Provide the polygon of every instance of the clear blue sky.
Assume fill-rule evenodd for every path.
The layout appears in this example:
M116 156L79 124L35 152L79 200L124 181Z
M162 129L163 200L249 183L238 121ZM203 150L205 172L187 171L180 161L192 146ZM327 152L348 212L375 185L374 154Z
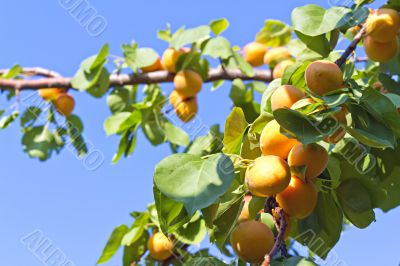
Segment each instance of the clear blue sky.
M44 264L19 241L22 237L38 229L60 249L78 266L94 265L112 229L122 223L130 223L129 211L144 209L152 199L152 177L154 165L170 152L167 146L153 148L139 135L137 150L131 158L122 160L118 165L111 165L110 161L117 147L117 138L105 136L102 126L104 120L109 114L104 98L99 100L91 98L84 94L76 94L77 104L76 113L80 115L85 124L85 135L105 156L105 162L97 171L89 171L67 149L44 164L30 159L22 151L20 130L16 124L4 131L0 131L0 164L2 169L0 180L0 264L10 266L28 265L33 266ZM290 11L296 6L312 2L328 7L328 1L285 0L281 1L176 1L134 1L130 0L110 1L88 1L108 21L108 28L98 37L90 36L57 0L14 0L3 2L1 8L2 39L0 43L0 67L4 68L16 63L26 66L41 66L54 69L67 76L73 75L82 59L96 52L104 42L110 42L112 53L120 55L120 45L134 40L145 46L151 46L161 52L167 45L156 38L156 30L164 28L168 21L176 28L181 25L194 26L208 23L211 19L227 17L232 25L225 35L235 44L242 45L252 40L266 18L273 18L289 22ZM365 230L350 229L343 233L341 241L335 249L337 256L348 265L398 265L400 261L398 248L400 208L384 215L378 212L377 222ZM200 97L200 116L206 124L223 123L228 114L231 104L228 98L229 89L227 85L212 93L206 87ZM121 253L107 265L115 266L121 265ZM8 108L8 103L1 97L1 108Z

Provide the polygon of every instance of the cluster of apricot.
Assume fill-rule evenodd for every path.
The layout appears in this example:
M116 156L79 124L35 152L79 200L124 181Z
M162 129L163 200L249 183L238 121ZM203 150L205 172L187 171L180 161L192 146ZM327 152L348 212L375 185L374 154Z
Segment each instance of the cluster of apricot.
M58 112L65 117L70 115L75 107L75 103L74 98L63 89L57 88L44 88L39 90L39 95L46 101L50 101Z
M265 255L272 249L274 242L274 235L271 229L260 221L252 220L256 217L250 217L249 204L253 196L264 198L273 197L282 209L287 226L284 236L285 240L290 235L291 225L291 219L303 219L309 216L316 206L318 198L318 192L315 185L316 178L326 169L329 159L328 154L324 147L316 143L308 144L303 144L296 139L289 137L281 132L281 128L276 120L271 120L263 129L260 138L260 147L262 156L256 159L246 170L245 182L250 194L245 197L244 206L238 220L238 226L231 232L231 244L238 256L249 263L259 263L263 261ZM338 66L332 62L325 60L320 60L312 63L306 68L305 77L306 83L312 95L321 95L343 88L343 74ZM303 91L293 85L284 85L277 88L271 96L271 106L273 111L280 108L289 108L296 109L315 102L312 97L307 97ZM345 132L341 127L324 140L328 142L336 142L344 136ZM346 123L346 110L344 108L333 115L340 123ZM277 213L271 212L276 219Z
M247 62L254 67L258 67L264 64L268 65L272 70L272 75L274 79L281 78L283 75L285 69L289 66L294 64L295 62L289 51L286 47L277 47L269 49L268 47L263 44L256 42L251 42L244 47L243 52L244 57Z
M177 115L183 122L187 122L194 118L198 111L197 95L201 90L203 82L202 78L196 71L187 69L176 72L176 65L181 55L188 53L191 49L184 48L177 50L173 48L167 48L163 54L162 59L158 58L152 65L145 67L141 69L143 73L161 70L166 70L171 73L175 74L173 82L175 89L170 95L169 100Z
M366 36L364 39L364 48L367 55L370 59L379 62L383 62L387 61L391 59L397 54L398 48L398 34L400 27L400 17L397 11L392 9L386 8L382 8L377 10L372 10L365 24L366 30Z

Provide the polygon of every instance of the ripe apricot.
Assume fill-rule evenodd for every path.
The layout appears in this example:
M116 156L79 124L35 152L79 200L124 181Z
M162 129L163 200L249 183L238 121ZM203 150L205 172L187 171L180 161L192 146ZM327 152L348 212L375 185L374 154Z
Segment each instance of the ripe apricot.
M288 158L288 162L289 166L293 167L300 166L306 166L307 168L305 174L305 179L312 179L318 176L324 171L327 166L329 158L327 151L319 144L314 143L312 144L298 144L293 147L289 154Z
M181 95L176 91L174 90L170 95L169 99L171 104L174 108L177 115L183 122L188 122L194 118L198 111L198 109L197 98L195 97L186 98Z
M250 195L246 195L243 200L244 201L244 205L243 206L240 214L238 218L238 223L240 223L246 221L251 220L249 210L249 204L252 198Z
M398 48L398 43L397 38L393 38L390 42L384 43L376 42L372 37L368 36L364 38L364 44L363 42L365 52L369 59L379 62L383 62L387 61L391 59L396 55Z
M284 232L283 239L286 240L289 238L292 228L292 221L290 217L285 212L284 214L284 218L286 225L285 234ZM272 214L275 220L279 222L280 222L280 218L277 212L275 212L275 209L272 209Z
M312 181L305 182L295 176L292 176L290 183L287 188L276 196L276 200L285 213L292 217L300 219L306 218L308 216L313 212L317 203L318 195L317 189Z
M318 95L322 95L324 94L341 88L343 83L343 74L340 68L334 63L330 61L326 60L317 60L310 64L306 69L305 73L305 77L306 83L310 90Z
M273 79L283 78L282 77L286 68L294 64L295 63L294 61L290 59L287 59L280 62L274 67L273 72Z
M156 233L152 235L149 239L147 243L147 247L149 251L152 258L156 260L163 261L173 255L173 253L174 243L169 239L164 234L160 232L156 232Z
M245 179L246 184L251 194L260 197L266 197L274 195L284 190L288 185L290 181L290 169L286 161L278 156L272 155L265 156L258 157L254 162L254 164L249 167L246 172Z
M238 256L243 260L250 263L260 263L264 260L264 256L271 251L274 244L274 236L271 230L264 224L258 221L246 221L239 224L231 233L230 240L232 247Z
M273 68L280 62L287 59L291 59L292 57L287 47L277 47L271 49L265 54L264 59L265 64L266 64L271 68Z
M59 88L42 88L44 89L39 89L39 96L43 98L44 100L49 101L54 101L57 97L57 96L63 92L64 92L64 90Z
M53 102L56 109L61 115L65 116L69 116L72 112L75 106L75 102L74 98L70 95L66 93L63 93L59 94L54 102Z
M301 90L296 87L292 85L283 85L274 91L274 92L271 96L271 106L273 111L280 108L289 108L296 102L303 98L305 95Z
M163 69L162 65L161 60L160 58L156 58L158 59L152 64L148 66L144 67L141 68L142 72L146 73L148 72L152 72L156 71L161 70Z
M293 146L299 143L296 139L291 139L284 135L280 131L280 126L276 120L272 120L266 125L262 131L260 138L260 145L261 151L263 155L275 155L285 159L287 158L289 153Z
M397 11L393 9L386 8L382 8L375 11L373 10L366 21L366 32L374 41L384 43L389 42L396 38L398 31L400 28L400 17Z
M192 97L199 93L202 87L203 81L200 75L196 72L192 70L182 70L177 73L174 78L174 82L175 90L181 95L188 98L188 97Z
M346 133L346 132L342 126L339 125L342 124L346 125L347 123L346 117L347 111L346 109L342 107L342 109L333 115L337 122L340 127L331 135L323 139L327 142L330 143L336 143L343 138Z
M162 65L164 69L172 73L175 73L176 71L176 64L180 56L185 53L185 50L184 49L176 50L173 48L169 48L165 50L162 57Z
M264 56L268 49L265 45L255 42L253 42L246 45L243 50L244 54L244 57L247 62L253 66L256 67L263 65L264 61Z

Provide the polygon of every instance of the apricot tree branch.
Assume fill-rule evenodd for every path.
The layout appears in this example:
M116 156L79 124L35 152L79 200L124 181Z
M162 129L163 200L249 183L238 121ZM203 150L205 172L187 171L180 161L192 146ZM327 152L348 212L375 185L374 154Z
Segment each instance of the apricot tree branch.
M72 88L71 82L72 78L68 78L57 76L53 76L57 72L43 71L45 69L37 68L27 68L25 73L34 73L38 76L45 76L45 78L35 79L4 79L0 78L0 88L11 89L15 89L20 88L20 90L36 90L42 88L63 88L67 89ZM174 74L164 71L135 74L110 74L110 87L140 84L148 84L172 82L174 77ZM270 70L254 70L254 76L250 77L245 75L238 69L231 70L227 69L224 70L219 68L220 69L211 69L208 74L208 78L204 82L211 82L219 80L232 80L237 79L269 82L273 79Z
M273 215L273 218L278 230L278 234L275 240L274 246L273 247L270 252L266 255L262 264L262 266L269 266L272 258L283 248L286 252L286 250L284 243L284 236L286 229L287 226L284 213L282 208L279 207L277 202L276 202L275 198L271 197L269 197L266 201L266 207L263 209L271 214L273 209L279 218L279 225L277 222L275 217Z
M353 52L357 47L358 43L359 43L366 32L366 26L362 26L360 30L355 36L353 40L341 56L335 63L340 67L345 63L347 59Z

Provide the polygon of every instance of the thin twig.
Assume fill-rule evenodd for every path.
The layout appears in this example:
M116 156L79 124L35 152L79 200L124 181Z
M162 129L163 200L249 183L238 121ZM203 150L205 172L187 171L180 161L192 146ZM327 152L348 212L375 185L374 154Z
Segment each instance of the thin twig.
M355 36L353 40L341 56L335 63L340 67L345 63L347 59L354 51L357 47L358 44L366 33L366 26L362 26L360 30Z

